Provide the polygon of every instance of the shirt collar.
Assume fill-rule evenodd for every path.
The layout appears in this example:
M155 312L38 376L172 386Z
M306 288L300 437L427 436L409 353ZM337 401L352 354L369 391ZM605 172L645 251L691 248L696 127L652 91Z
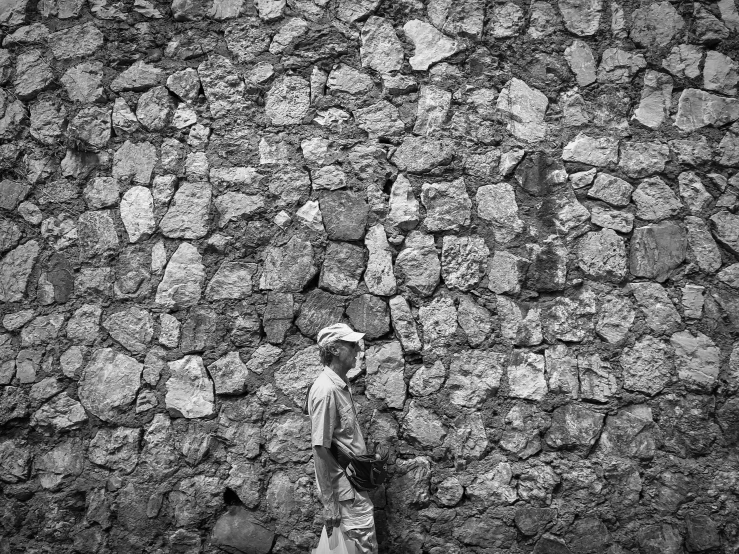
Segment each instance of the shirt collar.
M347 388L347 384L331 369L327 366L324 366L324 371L332 382L338 386L345 389Z

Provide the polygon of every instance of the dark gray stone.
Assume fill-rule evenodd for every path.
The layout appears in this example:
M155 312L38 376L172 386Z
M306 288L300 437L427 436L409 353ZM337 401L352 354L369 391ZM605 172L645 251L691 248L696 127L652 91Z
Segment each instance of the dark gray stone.
M347 298L331 294L318 289L314 289L306 295L306 299L301 307L300 314L296 321L296 325L305 336L314 337L324 327L341 321L346 306Z
M361 194L345 191L331 191L321 196L319 203L328 239L349 241L363 239L368 216L369 208Z
M545 435L545 441L551 447L557 449L573 450L583 456L587 455L600 434L603 425L604 415L574 403L558 408L553 412L552 425Z
M346 309L346 313L350 321L351 325L356 331L366 333L365 340L373 340L387 334L390 330L390 314L387 303L382 299L376 296L369 294L364 294L357 297L350 302Z
M208 306L195 306L190 311L189 317L182 326L181 331L181 335L180 350L184 353L189 353L202 352L207 349L214 347L217 343L216 334L216 330L218 318L215 310Z
M681 264L686 257L687 243L685 229L679 224L668 221L635 229L631 238L629 268L633 276L652 278L662 283L669 276L670 272Z

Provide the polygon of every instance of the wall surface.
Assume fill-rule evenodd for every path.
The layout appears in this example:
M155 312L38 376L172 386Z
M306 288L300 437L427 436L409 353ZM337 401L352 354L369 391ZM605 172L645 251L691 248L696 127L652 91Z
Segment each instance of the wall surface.
M739 548L739 344L733 345L739 329L739 99L739 15L734 0L691 2L412 0L124 0L0 0L0 503L0 553L309 552L322 528L302 398L320 368L314 339L319 328L342 319L367 334L365 355L352 374L360 421L369 441L391 445L391 481L373 495L382 553L625 553L736 552Z

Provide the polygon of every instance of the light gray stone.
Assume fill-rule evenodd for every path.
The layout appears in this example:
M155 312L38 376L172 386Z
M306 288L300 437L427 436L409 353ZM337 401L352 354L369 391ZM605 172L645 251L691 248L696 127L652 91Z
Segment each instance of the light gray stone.
M630 212L615 210L597 205L592 205L590 214L592 223L601 227L612 229L621 233L629 233L633 230L634 215Z
M675 365L680 379L687 382L690 387L706 390L710 390L717 380L720 369L720 350L709 337L698 331L693 334L687 330L673 334L670 338L670 342L675 351Z
M630 302L627 297L610 294L603 301L595 330L597 334L610 343L617 343L626 338L635 318L635 313Z
M274 246L268 248L265 254L263 271L259 286L263 290L272 290L280 292L300 292L311 278L318 272L313 255L313 248L310 243L296 235L291 238L285 245L280 247Z
M20 301L24 298L28 280L37 258L40 250L38 243L34 240L30 240L7 253L0 261L0 301L5 302L16 302Z
M16 70L15 79L13 83L14 87L15 93L20 100L29 100L35 97L41 92L49 88L53 82L54 77L51 69L42 56L40 51L34 49L21 52L16 59Z
M588 233L578 241L577 252L579 267L589 276L595 279L601 279L618 283L626 277L627 269L626 249L623 238L619 236L611 229L602 229L601 231Z
M630 34L630 38L639 45L647 49L663 47L669 44L684 28L685 23L675 8L667 1L651 3L636 9L631 16L633 22Z
M656 221L677 215L680 211L682 206L672 189L659 177L654 177L643 180L633 193L632 198L637 207L636 216L641 219L648 221Z
M627 390L642 392L652 396L661 391L671 381L674 369L671 350L666 343L648 335L635 342L633 347L625 348L620 358L624 385Z
M545 443L555 449L572 450L582 455L587 455L600 434L605 416L576 403L571 403L554 410L552 418L552 424L545 436Z
M603 51L597 77L599 83L624 84L628 84L639 71L648 65L643 55L639 53L634 53L616 48L609 48Z
M422 187L421 200L426 210L426 217L424 221L425 228L430 232L449 230L458 231L461 227L469 225L472 203L466 191L464 178L460 178L451 182L431 183L424 183Z
M364 274L364 281L370 293L380 296L391 296L395 294L397 286L392 264L392 251L387 240L384 228L380 223L368 229L365 238L365 247L368 252L367 268Z
M544 139L546 134L546 126L544 119L548 104L547 98L543 93L517 78L512 78L503 88L498 97L496 107L507 121L507 129L517 138L525 141L532 142Z
M132 182L139 185L148 186L150 183L152 173L157 161L157 154L156 147L148 142L138 143L133 143L127 140L114 154L112 175L119 185L127 184Z
M141 434L141 429L120 427L118 428L100 428L90 442L88 453L88 458L95 464L125 474L130 474L135 468L138 462L138 451Z
M249 374L248 368L241 360L238 352L232 351L223 356L207 368L214 381L215 389L215 394L243 394L246 389L246 380Z
M563 18L565 27L571 32L579 36L590 36L594 34L598 31L603 8L603 4L602 0L558 0L558 5Z
M252 294L253 287L252 280L257 271L257 264L244 262L224 262L219 268L210 281L206 289L206 298L210 301L228 299L242 299L247 297Z
M616 394L618 387L616 378L612 371L610 364L606 361L601 360L600 355L596 354L580 355L577 358L578 371L580 384L580 394L581 398L595 402L605 403Z
M167 127L171 122L174 114L176 105L167 88L163 86L156 86L143 93L139 98L136 109L136 117L140 124L148 131L161 131Z
M679 314L662 286L657 283L647 282L641 282L637 283L631 283L630 287L638 306L642 311L644 315L648 326L657 333L670 334L675 332L681 326L682 322Z
M496 242L502 245L506 245L513 241L524 229L524 224L518 215L518 208L513 187L507 183L497 183L479 187L476 194L478 217L492 224L495 234Z
M127 232L129 242L134 243L147 238L153 233L156 227L154 215L154 204L150 189L140 186L134 186L124 193L123 197L120 204L120 211L121 219Z
M389 300L389 305L391 312L391 316L394 330L405 352L410 353L420 352L422 346L418 335L415 321L408 303L403 296L398 295L393 297Z
M632 178L642 178L653 174L662 172L669 157L669 149L667 145L659 142L649 141L651 142L634 142L622 143L620 147L620 159L619 166L626 175Z
M428 396L438 391L442 386L446 377L446 369L441 361L436 361L431 367L421 366L413 375L409 383L409 391L413 397L421 397Z
M425 71L433 64L451 56L461 49L461 45L455 40L451 39L436 29L431 25L418 19L414 19L405 23L403 30L406 36L414 44L414 55L409 59L412 69L416 71Z
M123 98L119 97L115 99L112 112L112 126L116 134L132 133L140 128L138 120L126 101Z
M490 312L484 307L475 303L469 296L462 296L459 301L459 305L457 314L458 322L467 336L467 341L473 348L481 345L487 337L492 328L492 320Z
M566 395L574 399L579 397L580 386L576 358L566 346L562 344L557 344L545 350L545 369L546 373L548 390L552 393Z
M678 109L674 124L682 131L691 132L706 126L720 127L739 119L739 100L732 98L727 98L697 89L688 88L683 90L678 102Z
M363 67L368 67L382 74L386 74L400 70L403 62L403 47L394 30L391 22L384 18L374 16L370 16L363 25L360 36L361 40L360 55Z
M739 69L736 62L728 56L719 52L713 50L709 50L706 55L703 73L703 89L708 90L715 91L721 94L736 96L737 90L737 82L739 82Z
M679 190L681 198L691 214L699 214L708 208L714 198L708 193L699 177L693 172L683 172L678 176Z
M502 295L497 295L497 302L498 314L500 321L502 338L512 341L514 345L525 346L533 346L541 343L543 339L539 306L517 302Z
M463 350L452 355L449 374L445 387L449 392L449 401L454 405L466 408L479 408L490 397L496 395L499 389L501 378L505 370L508 356L503 353L484 350Z
M638 228L633 231L630 247L629 271L635 276L653 278L661 282L665 280L672 270L678 267L685 258L687 246L685 229L681 226L670 221L666 221Z
M141 60L140 60L118 75L112 82L110 86L113 91L117 93L128 91L144 91L159 84L162 80L164 76L164 71Z
M167 88L174 94L186 102L191 103L197 100L201 86L197 70L193 68L186 68L168 76L166 83Z
M440 166L448 165L453 158L454 150L452 143L444 139L434 139L421 137L407 136L392 156L392 163L396 165L400 171L406 171L410 173L426 173Z
M547 384L545 378L545 361L544 356L530 352L514 351L509 359L507 367L507 372L509 384L509 396L515 398L519 398L537 401L541 400L547 392Z
M712 224L714 237L733 253L738 255L739 251L739 216L733 214L727 211L723 210L715 214L710 219Z
M404 287L410 291L423 296L431 295L439 282L441 265L435 249L433 236L416 231L412 231L405 239L404 246L396 258L395 269L395 274Z
M651 129L658 129L664 122L668 116L670 111L672 100L673 81L669 76L649 69L645 74L640 103L632 118Z
M704 50L698 46L687 44L680 44L673 47L670 52L662 61L662 67L678 78L683 78L696 79L700 74L700 62L702 61Z
M389 201L389 212L386 221L395 227L401 230L410 230L416 227L420 219L419 204L414 194L409 181L404 175L400 174L392 185Z
M490 32L491 36L497 39L510 38L518 35L524 20L524 13L518 5L512 2L507 2L503 3L498 3L492 6L491 21L491 28Z
M83 370L79 383L78 392L79 399L85 409L104 421L115 423L128 412L135 399L140 386L140 379L143 366L134 359L110 348L102 348L94 351L90 360Z
M209 227L208 223L211 200L211 185L206 182L187 182L182 185L175 194L168 211L159 223L162 233L169 238L180 238L191 239L202 238L208 233Z
M313 345L299 351L283 364L276 369L274 375L275 385L283 391L287 396L291 398L296 405L302 408L308 388L323 370L323 365L319 362L318 345Z
M457 327L457 314L454 302L451 298L444 296L437 296L428 305L424 306L419 309L419 318L423 332L423 336L424 350L441 352L451 344L456 333Z
M684 311L684 315L686 318L699 319L702 317L704 301L705 287L687 283L682 289L682 303Z
M433 85L421 86L418 103L416 121L413 130L415 134L427 136L434 134L443 128L446 124L451 104L452 94L447 91Z
M578 162L598 167L602 167L617 163L618 159L618 140L611 137L607 137L593 138L581 132L570 142L565 146L562 155L563 161Z
M435 448L441 446L447 434L447 429L440 418L432 411L419 405L415 400L410 403L410 407L402 421L400 429L410 443L418 445L422 448Z
M580 87L586 87L596 81L596 63L592 51L586 42L579 40L575 40L564 50L564 55L569 65L571 70L575 73L577 82Z
M188 355L183 358L168 363L170 375L166 383L165 405L171 417L195 418L208 417L215 413L213 385L206 371L201 357L193 355Z
M366 394L370 399L385 402L389 408L403 409L406 398L406 385L404 379L404 366L403 351L399 341L392 342L378 345L374 345L367 349L365 356L365 361L367 370L366 385Z
M314 170L311 174L312 190L338 190L346 187L346 175L344 171L337 166L333 165L329 165Z
M301 123L303 119L307 115L310 104L310 84L299 76L286 76L276 82L268 92L265 106L265 110L273 125L293 125Z
M370 76L361 71L343 63L340 63L330 71L326 84L327 88L332 91L354 95L360 95L369 93L375 85Z
M475 287L483 277L486 263L490 254L489 250L482 237L460 237L448 235L443 237L442 256L442 277L448 287L466 291Z
M243 111L249 104L244 96L245 88L244 82L236 69L226 57L215 54L210 54L207 60L198 65L198 75L202 84L204 92L208 102L211 115L216 118Z
M319 286L336 294L352 294L356 290L365 268L364 251L361 247L349 243L330 241L326 250L319 280Z
M511 253L504 250L496 250L488 263L488 289L497 294L509 293L514 294L520 293L521 285L521 281L524 277L526 268L528 264L528 260Z
M194 246L188 243L181 243L167 264L163 278L157 288L155 303L169 309L180 309L196 305L200 299L205 278L205 269L202 263L202 257Z
M103 326L108 332L112 338L131 352L137 354L144 353L148 348L153 334L154 324L152 316L148 311L136 306L130 308L110 315L103 322Z

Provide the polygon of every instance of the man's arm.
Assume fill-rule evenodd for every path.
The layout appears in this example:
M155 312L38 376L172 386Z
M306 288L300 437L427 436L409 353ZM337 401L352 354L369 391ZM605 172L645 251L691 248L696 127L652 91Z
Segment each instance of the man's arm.
M323 514L325 523L328 528L340 526L341 518L340 507L336 491L333 490L331 475L331 471L338 463L327 447L314 445L313 448L314 461L319 492L324 507Z

